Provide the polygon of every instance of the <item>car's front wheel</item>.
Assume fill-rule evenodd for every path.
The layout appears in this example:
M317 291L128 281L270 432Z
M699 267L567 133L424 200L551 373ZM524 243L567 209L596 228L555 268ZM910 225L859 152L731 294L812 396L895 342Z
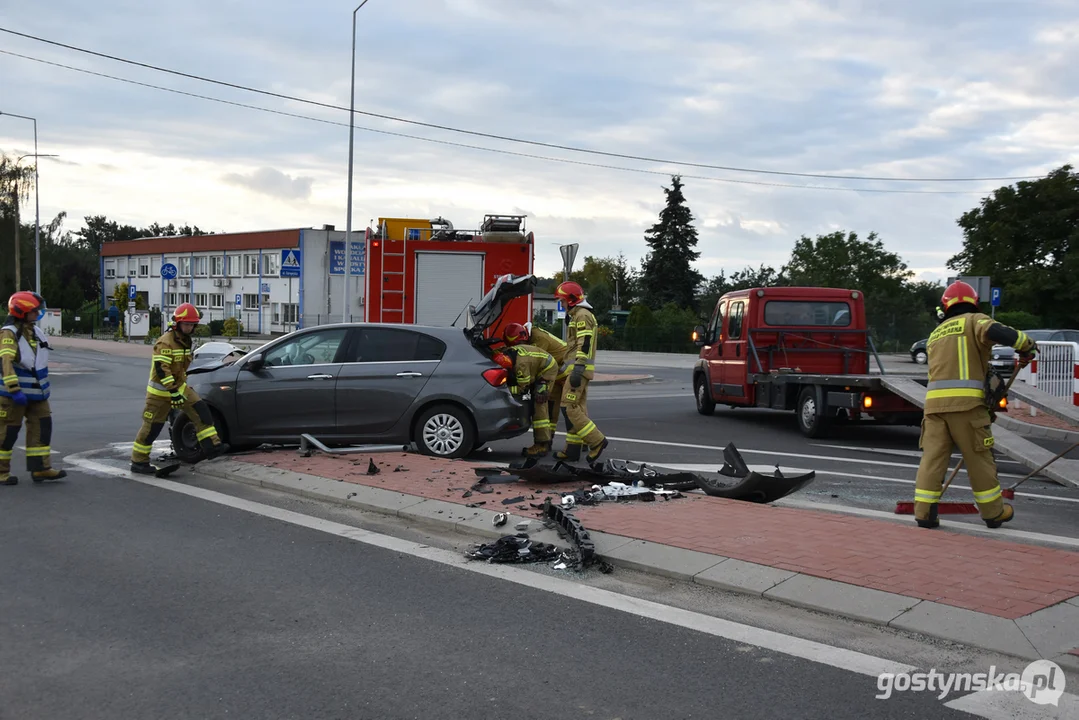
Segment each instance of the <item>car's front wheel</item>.
M197 463L205 457L197 439L195 426L185 413L179 412L173 420L170 431L173 449L178 460L185 463L192 464Z
M471 419L466 411L454 405L439 405L426 410L418 419L416 424L415 439L419 451L424 455L448 458L461 458L467 456L474 448L476 439Z
M913 359L915 363L920 364L926 364L928 359L927 352L926 350L920 350L922 349L916 351L913 355Z

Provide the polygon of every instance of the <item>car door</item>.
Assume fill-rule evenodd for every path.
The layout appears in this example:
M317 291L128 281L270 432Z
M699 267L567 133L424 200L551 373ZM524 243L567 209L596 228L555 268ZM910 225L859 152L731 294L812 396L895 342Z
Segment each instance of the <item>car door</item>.
M262 352L263 364L256 370L241 368L237 378L236 397L237 420L245 436L263 440L298 439L300 434L309 433L317 437L335 433L335 385L349 332L349 328L324 328L292 335Z
M375 326L363 326L357 330L349 345L346 362L342 365L337 384L337 424L339 432L359 438L377 436L394 428L411 407L438 366L447 347L440 339L417 330Z
M727 305L727 300L720 300L717 305L706 331L705 342L702 353L707 365L707 372L711 395L714 399L722 394L721 384L722 370L721 364L723 347L722 341Z
M741 399L745 397L745 386L747 374L747 364L745 354L744 324L746 304L746 300L735 300L730 303L726 321L726 329L722 338L722 358L720 362L721 372L720 377L721 389L720 396Z

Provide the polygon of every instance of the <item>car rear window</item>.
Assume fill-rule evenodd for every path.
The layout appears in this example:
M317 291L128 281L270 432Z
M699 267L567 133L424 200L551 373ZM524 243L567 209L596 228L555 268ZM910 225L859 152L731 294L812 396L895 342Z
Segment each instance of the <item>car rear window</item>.
M851 325L851 314L849 304L845 302L811 301L773 301L766 302L764 310L764 323L771 326L789 326L812 327L819 326L846 327Z
M402 362L428 360L441 360L446 348L445 344L435 337L414 331L391 328L377 328L367 327L360 330L359 342L350 349L359 356L351 358L350 362Z

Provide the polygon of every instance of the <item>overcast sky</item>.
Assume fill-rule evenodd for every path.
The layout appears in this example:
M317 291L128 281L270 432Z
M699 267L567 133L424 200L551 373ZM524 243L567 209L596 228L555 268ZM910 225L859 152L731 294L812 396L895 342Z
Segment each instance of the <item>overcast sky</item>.
M1079 138L1079 4L1071 0L753 0L371 0L358 12L357 109L480 132L668 161L787 172L903 178L978 178L1040 175L1078 157ZM962 245L956 219L1004 181L914 182L839 180L745 173L583 154L356 116L353 228L364 229L374 217L445 217L461 228L475 228L485 213L524 214L537 239L537 271L547 275L560 266L557 244L579 242L579 256L624 254L636 266L645 252L643 233L656 219L671 172L681 172L700 236L700 270L708 275L758 264L782 265L798 237L837 230L875 231L926 280L946 277L945 263ZM61 155L41 163L42 222L65 210L70 230L94 213L128 224L189 223L220 232L346 224L348 113L186 79L0 33L0 50L191 93L316 118L317 122L184 96L0 54L0 110L38 118L40 152ZM358 1L213 0L153 4L144 0L2 0L0 27L141 62L348 108L352 12ZM0 116L0 151L33 152L31 124ZM851 192L804 186L956 192L960 194ZM425 141L370 131L412 134Z

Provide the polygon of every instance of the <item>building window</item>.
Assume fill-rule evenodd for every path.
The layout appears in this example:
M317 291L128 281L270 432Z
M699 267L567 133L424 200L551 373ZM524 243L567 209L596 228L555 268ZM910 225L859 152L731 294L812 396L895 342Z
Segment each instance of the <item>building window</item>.
M110 279L116 277L116 264L114 260L109 260L105 262L105 266L104 270L105 274L105 278Z
M208 258L205 255L194 258L195 276L202 277L207 277Z
M275 277L279 275L280 261L281 259L279 254L273 253L265 253L262 255L263 265L263 275Z
M143 278L149 277L150 265L150 260L143 258L138 261L138 277Z
M183 257L179 259L178 277L191 277L191 257Z
M280 312L280 304L275 302L276 303L272 303L272 322L278 325L281 321Z
M195 304L197 308L207 308L207 294L203 293L196 293L195 296Z
M230 255L228 258L228 277L242 277L242 260L240 255Z
M214 309L222 309L224 306L224 294L216 293L209 296L210 302L210 307Z
M245 255L245 274L248 276L259 276L259 262L258 264L259 256L257 255Z
M160 268L161 264L157 258L152 258L148 261L150 265L150 276L155 278L160 277Z
M298 323L298 304L282 304L283 322L286 323Z
M212 277L222 277L224 273L224 258L221 256L210 256L210 269Z
M244 310L255 310L259 309L259 295L247 293L243 295L243 306Z
M128 273L129 277L136 277L137 273L137 261L133 259L129 259L128 264L129 268Z

